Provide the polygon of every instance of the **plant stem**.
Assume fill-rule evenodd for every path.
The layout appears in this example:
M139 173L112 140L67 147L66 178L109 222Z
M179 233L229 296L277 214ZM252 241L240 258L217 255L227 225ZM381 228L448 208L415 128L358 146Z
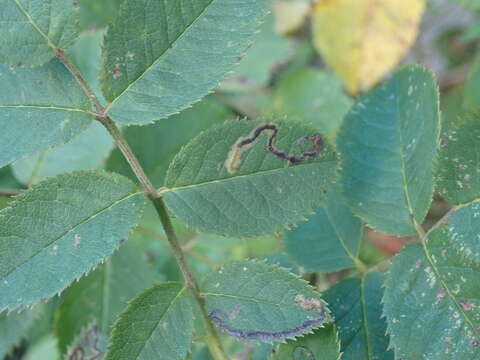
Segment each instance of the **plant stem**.
M100 103L97 97L76 66L70 60L61 49L57 49L56 54L59 59L75 78L83 90L90 100L95 112L96 120L100 122L107 130L113 138L116 144L131 167L137 178L144 188L147 196L153 203L163 226L174 256L181 270L186 282L187 287L191 289L200 308L207 328L208 334L205 341L209 349L214 360L228 360L225 354L215 328L206 310L204 298L200 295L200 291L196 282L188 266L183 252L179 243L163 200L160 196L147 176L123 135L112 119L106 115L105 110Z
M162 198L158 197L154 194L150 194L149 196L154 205L162 224L174 256L186 281L187 285L192 291L198 303L205 321L209 335L205 340L214 360L227 360L219 339L215 329L206 310L204 298L200 294L200 290L189 268L182 250L179 243L170 218Z

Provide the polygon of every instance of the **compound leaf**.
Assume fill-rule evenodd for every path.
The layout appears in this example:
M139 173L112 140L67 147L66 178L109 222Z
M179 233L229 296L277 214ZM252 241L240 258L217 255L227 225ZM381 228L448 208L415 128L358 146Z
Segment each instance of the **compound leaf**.
M77 21L78 11L74 2L62 0L1 0L0 5L0 63L9 65L24 64L29 67L43 65L53 58L57 49L64 50L74 41L77 35Z
M316 158L286 168L287 161L274 155L266 149L267 140L272 135L270 130L261 133L238 157L236 142L242 137L248 137L252 130L258 131L267 123L248 121L237 121L227 123L211 128L194 139L175 157L168 170L165 189L163 194L168 207L174 214L188 225L206 232L239 237L251 237L273 232L303 219L305 214L313 211L320 203L323 198L325 190L332 180L336 167L336 162L328 145ZM316 134L315 129L301 123L278 122L275 126L278 130L278 135L274 138L276 147L286 153L299 154L312 148L312 143L304 138ZM235 162L239 169L231 169L227 163L231 160L240 160Z
M109 27L105 39L103 57L102 84L105 97L109 103L107 110L114 120L123 124L146 124L176 113L188 107L205 95L218 84L243 54L250 43L261 21L267 13L266 0L178 0L154 1L144 0L134 1L124 0L114 23Z
M146 262L136 244L129 240L107 261L97 269L66 290L56 318L56 331L60 349L64 353L74 340L83 330L92 325L97 327L101 339L108 339L111 327L115 321L117 316L127 304L129 300L133 299L139 292L153 285L157 279L154 268Z
M348 202L354 213L362 218L372 227L384 233L401 236L412 235L424 219L431 203L433 191L433 178L434 160L439 137L440 123L437 86L431 73L418 66L408 66L398 72L382 86L373 90L358 100L346 118L337 139L337 147L342 157L342 179L344 192Z
M279 342L309 333L313 329L320 327L329 321L328 311L319 294L304 281L282 268L255 261L239 261L225 264L216 272L209 274L203 283L202 290L206 300L207 310L212 321L222 330L230 335L243 340L257 340L265 342Z
M184 359L191 346L193 334L193 314L187 289L180 283L169 282L157 285L147 290L132 301L120 316L113 329L110 347L105 360L179 360Z
M480 230L477 219L480 213L480 203L475 203L456 211L446 226L438 228L431 232L424 244L410 244L395 258L386 283L384 302L384 313L387 319L391 342L397 357L421 359L452 360L470 360L480 356L480 296L478 289L478 280L480 273L480 244L477 236Z
M86 171L62 175L46 180L20 195L6 208L0 211L0 310L9 309L32 305L43 299L47 299L58 293L113 252L122 239L126 237L141 215L144 204L143 196L132 182L120 176L99 171Z
M363 225L360 219L353 215L340 191L340 186L336 185L328 192L326 205L316 210L316 214L309 216L307 222L300 223L298 227L286 233L284 240L288 252L298 264L311 271L320 272L332 272L354 267L360 262L358 258L363 232Z
M0 65L0 126L0 142L1 146L0 157L0 167L10 163L18 159L66 142L87 128L92 121L92 116L85 112L89 109L89 101L72 75L56 59L44 66L32 69L27 69L19 67L13 68L4 65Z

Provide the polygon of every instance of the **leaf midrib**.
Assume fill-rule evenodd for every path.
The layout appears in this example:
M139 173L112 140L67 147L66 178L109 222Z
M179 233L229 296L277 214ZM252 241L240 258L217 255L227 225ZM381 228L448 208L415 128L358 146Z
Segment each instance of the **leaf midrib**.
M336 161L325 161L323 162L316 162L304 164L299 164L294 166L272 169L255 172L232 177L206 181L193 184L176 187L168 188L163 188L159 191L162 194L190 188L194 188L198 186L208 185L225 182L232 181L248 177L252 177L257 175L261 175L270 174L291 169L295 167L300 167L317 165L322 164L336 164Z
M20 0L12 0L17 6L22 13L27 19L28 21L31 25L47 42L48 46L52 48L54 51L57 47L50 39L38 26L34 20L19 1Z
M132 82L118 95L107 105L104 111L105 114L109 114L108 113L116 102L119 99L128 91L150 71L163 57L169 50L173 50L172 45L179 41L188 31L204 14L207 10L216 0L211 0L193 21L187 26L185 28L165 49L150 66Z
M372 349L371 351L369 332L367 316L367 310L365 300L365 278L364 276L361 280L360 287L360 298L362 314L363 324L364 324L365 338L367 354L368 359L373 359L372 356Z
M0 104L0 109L3 108L26 108L30 109L49 110L57 110L75 112L79 112L87 114L92 115L88 110L78 108L68 107L59 106L43 105L30 105L20 104L22 105L15 104L11 105L5 104L1 105Z
M129 194L126 196L119 199L107 206L103 208L96 212L92 215L87 218L82 219L82 220L67 230L63 232L38 250L29 257L16 266L2 277L2 280L7 278L14 272L20 268L43 251L72 231L78 227L86 223L97 216L106 211L107 211L116 205L128 199L141 193L142 192L135 192Z

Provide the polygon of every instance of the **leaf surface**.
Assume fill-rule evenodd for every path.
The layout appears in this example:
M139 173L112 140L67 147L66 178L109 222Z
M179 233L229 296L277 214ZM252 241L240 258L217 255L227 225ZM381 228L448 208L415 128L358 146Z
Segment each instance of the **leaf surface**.
M257 28L267 12L266 0L180 0L152 1L144 0L134 1L124 0L115 21L109 28L105 38L103 57L102 83L104 95L109 103L107 110L114 120L122 124L145 124L174 114L190 106L204 96L217 85L239 60L252 40Z
M206 300L206 304L210 317L219 328L230 335L243 340L257 340L265 342L279 342L309 333L313 329L320 327L329 321L328 311L319 294L304 281L282 268L255 261L239 261L226 264L207 276L201 288Z
M184 359L191 346L193 330L193 315L187 290L182 284L170 282L157 285L147 290L131 302L127 308L120 316L113 329L110 347L105 359L110 360L179 360Z
M470 202L480 197L480 153L480 115L471 115L457 118L446 133L442 134L442 139L441 148L439 154L439 162L437 172L437 188L440 194L452 204L458 204Z
M92 121L92 116L86 113L90 106L89 101L72 75L56 59L50 63L41 67L30 69L0 65L0 126L0 142L1 146L0 159L0 167L10 163L18 159L66 142L87 128Z
M343 188L348 202L354 213L362 218L372 227L382 232L399 236L411 235L415 233L415 228L423 222L431 202L433 191L433 180L434 160L439 139L440 123L437 86L431 73L420 67L408 66L398 72L382 86L371 91L359 99L345 119L337 140L337 148L341 154L342 178Z
M82 331L93 324L98 328L99 336L104 339L108 339L111 327L115 321L117 316L126 306L128 301L132 299L141 291L153 285L157 278L154 268L146 262L136 244L129 240L107 261L97 269L66 290L56 318L56 331L60 349L64 353Z
M236 121L223 124L207 130L189 143L172 161L167 174L164 196L167 205L173 214L190 226L203 231L236 237L251 237L273 232L303 219L306 214L313 211L320 203L323 198L325 190L332 180L336 167L336 162L328 145L316 158L302 162L294 166L287 166L286 161L275 156L266 149L267 138L272 135L268 131L262 132L240 158L237 170L230 174L226 167L226 161L239 138L249 136L250 132L258 126L263 126L266 122ZM316 133L315 129L300 123L277 122L278 134L275 138L276 147L285 152L299 154L312 147L311 142L302 140L305 136L310 136Z
M477 219L480 213L480 203L474 203L457 211L451 218L447 226L441 227L431 232L423 246L419 244L410 244L395 258L386 283L384 302L384 313L387 319L391 342L397 356L417 359L460 360L475 359L480 356L480 295L478 285L480 270L480 244L477 236L480 230Z
M340 344L337 333L333 324L329 324L325 328L317 329L311 334L299 338L294 341L290 340L285 344L281 344L279 348L274 353L269 356L268 360L313 360L317 359L328 360L339 360L341 357L340 348Z
M0 5L0 63L9 65L24 64L29 67L43 65L53 58L57 48L65 50L75 39L77 35L77 18L78 12L75 5L71 1L59 0L1 0Z
M326 61L338 74L350 92L355 93L368 90L393 68L406 53L417 37L420 21L426 4L426 0L404 0L400 1L390 0L340 0L332 1L328 0L315 2L313 17L313 42Z
M361 279L350 279L344 280L333 287L325 294L325 300L332 312L341 342L341 350L343 354L342 360L390 360L394 358L393 352L387 351L388 345L388 337L386 333L386 323L382 316L382 308L381 301L383 292L382 285L383 277L381 273L371 272Z
M328 192L326 205L316 210L316 214L308 217L309 221L300 223L297 228L286 232L284 240L288 252L300 266L315 272L332 272L354 267L359 261L358 257L363 233L363 225L360 219L353 215L340 191L340 187L336 185Z
M80 170L84 170L99 169L103 167L105 161L113 147L113 140L103 126L98 122L93 122L86 130L66 144L41 152L37 154L17 161L11 166L16 178L26 185L35 184L49 177L64 173Z
M43 299L47 299L58 293L113 252L119 244L129 233L140 217L144 204L144 198L133 183L120 176L99 171L90 171L61 175L47 180L33 187L16 198L9 206L0 212L0 310L9 309L32 305Z
M135 126L129 127L124 130L124 135L147 175L154 185L158 187L164 185L166 172L170 163L182 147L201 132L216 124L224 122L230 114L226 108L219 103L207 98L190 108L157 123L141 127ZM107 162L107 169L136 180L135 175L119 150L115 148Z

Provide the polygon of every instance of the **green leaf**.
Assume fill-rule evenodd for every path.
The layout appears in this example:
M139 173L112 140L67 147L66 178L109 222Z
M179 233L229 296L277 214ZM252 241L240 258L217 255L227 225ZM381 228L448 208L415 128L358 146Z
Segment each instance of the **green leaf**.
M110 347L105 360L176 360L184 359L191 346L193 330L193 315L187 290L182 284L169 282L157 285L144 292L130 303L127 308L120 316L113 329Z
M177 0L155 1L140 0L134 1L124 0L114 23L109 27L105 39L103 57L102 84L105 97L110 103L106 109L113 119L122 124L145 124L174 114L190 106L214 88L245 52L266 12L266 0Z
M56 360L60 360L61 358L57 348L57 341L53 335L48 335L42 339L37 343L30 347L22 359L23 360L36 360L41 359Z
M268 113L280 118L285 117L289 119L303 121L313 125L330 139L334 139L341 124L353 101L343 92L343 87L341 82L338 78L331 74L311 68L302 68L297 71L292 72L282 79L274 90L272 104Z
M319 294L304 281L282 268L255 261L239 261L226 264L216 272L209 274L202 285L202 295L206 297L207 310L212 321L222 330L230 335L243 340L257 340L265 342L279 342L309 333L313 329L320 327L329 321L328 311Z
M6 312L0 314L0 358L2 359L11 351L13 347L19 344L22 338L26 336L28 331L34 323L39 312L35 310L27 310L20 313L11 313L7 316Z
M72 75L58 61L55 60L45 66L33 69L16 68L0 65L0 126L0 142L1 146L0 157L0 167L10 163L18 159L66 142L84 130L90 125L93 117L85 112L90 108L89 101Z
M412 235L425 218L430 205L433 193L433 170L440 129L438 97L438 90L432 74L423 68L416 66L409 66L400 70L382 86L371 91L359 99L347 116L337 139L338 148L342 158L342 181L346 197L354 213L362 218L372 227L379 231L398 236Z
M0 4L0 63L12 65L17 64L24 64L30 67L45 64L54 57L56 49L65 49L73 42L77 35L77 18L78 12L74 2L62 0L2 0Z
M96 0L79 0L80 6L80 27L83 31L83 29L97 28L101 27L106 26L115 19L121 0L104 0L100 1Z
M178 114L174 115L163 121L143 127L129 127L124 130L124 135L147 175L157 188L163 185L169 164L182 147L202 131L214 125L224 122L230 114L224 106L212 100L207 99ZM137 180L135 175L119 150L115 149L108 160L107 169L129 177L133 180Z
M480 115L468 115L461 118L457 118L447 133L443 134L441 148L439 154L439 161L437 173L437 190L448 201L453 204L467 203L480 197L480 174L479 170L480 164Z
M316 214L308 217L309 221L302 223L295 229L287 232L284 241L288 252L298 264L311 271L318 272L332 272L355 267L359 262L358 256L363 235L363 225L360 219L354 216L348 207L342 194L340 186L336 185L328 192L326 205L316 210Z
M17 161L12 165L12 169L15 175L23 184L28 185L37 183L48 177L54 176L63 173L79 170L101 169L113 146L113 142L111 137L102 125L98 122L93 122L90 127L65 145L57 147ZM91 151L93 146L96 151Z
M111 327L115 321L117 316L127 304L127 302L133 298L141 291L154 284L157 279L154 268L146 262L136 245L130 240L121 247L120 251L112 256L107 262L90 274L66 290L56 320L56 332L61 352L65 353L74 340L84 329L93 324L97 327L101 338L108 339Z
M447 226L438 228L431 232L424 244L412 244L406 247L395 259L386 282L384 313L387 318L389 332L391 336L391 345L395 350L396 356L415 359L456 360L466 360L475 359L480 356L480 296L478 289L478 282L480 271L480 244L477 236L480 230L477 219L480 213L480 203L475 203L455 212Z
M273 232L304 219L304 215L311 212L320 205L325 190L332 180L336 167L336 162L329 147L313 160L308 160L295 166L287 166L287 161L277 157L266 149L267 138L272 135L270 131L262 132L252 147L245 150L240 159L238 170L230 174L225 165L227 158L231 159L232 149L240 138L248 136L254 128L267 123L248 121L235 121L211 128L194 139L175 157L168 170L165 189L163 194L167 205L173 214L190 226L199 230L234 237L251 237ZM301 123L285 122L277 122L276 147L285 152L299 154L312 147L311 141L302 141L303 137L315 134L315 129Z
M328 291L324 297L332 312L341 342L341 350L343 354L342 360L389 360L394 358L393 352L387 351L388 343L388 337L386 333L386 323L382 316L382 309L381 300L383 292L382 286L383 274L375 272L371 272L361 279L347 279L337 284ZM404 298L397 298L400 303Z
M47 180L16 197L15 201L0 212L0 310L29 306L58 293L113 252L122 239L126 237L141 215L144 203L144 198L135 185L125 178L100 171L88 171L58 176Z
M333 324L329 324L324 328L315 330L314 333L298 339L294 341L289 341L285 344L280 345L277 351L271 355L270 354L269 360L313 360L319 359L326 360L339 360L341 356L340 349L340 344L337 333Z
M291 40L277 34L274 30L274 16L270 13L261 28L261 32L257 37L254 44L250 47L246 56L241 60L239 65L235 68L234 73L222 82L220 89L230 91L247 91L267 85L271 75L277 66L281 65L287 61L294 51L293 44Z

